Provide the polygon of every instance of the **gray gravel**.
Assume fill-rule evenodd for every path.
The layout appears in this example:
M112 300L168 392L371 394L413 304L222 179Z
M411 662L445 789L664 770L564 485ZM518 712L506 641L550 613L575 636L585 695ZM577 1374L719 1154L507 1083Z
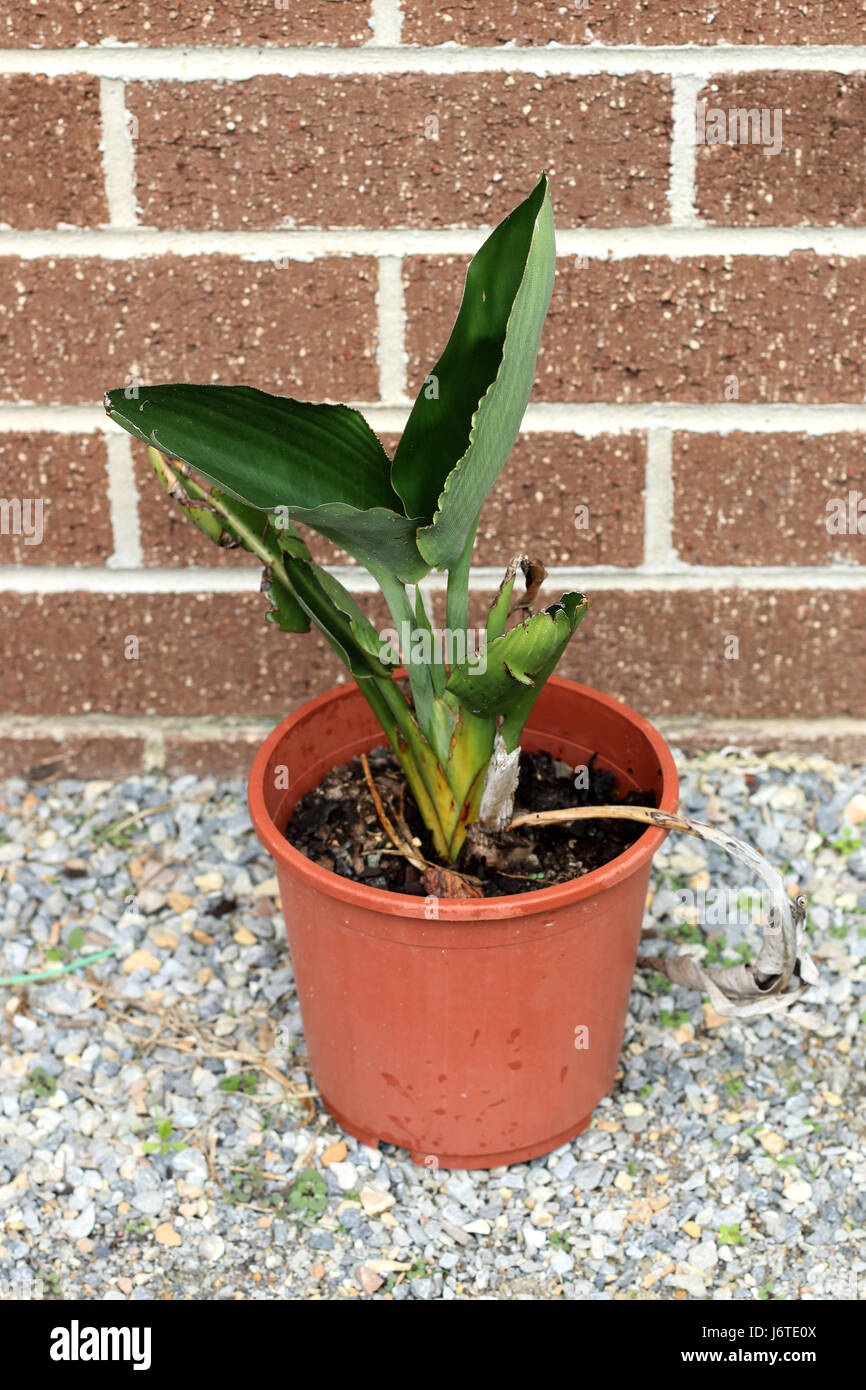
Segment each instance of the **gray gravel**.
M11 1297L124 1298L718 1299L866 1297L863 996L866 991L866 778L863 771L817 758L762 758L727 750L681 764L684 810L754 840L810 898L811 947L823 979L810 997L826 1021L814 1032L776 1016L749 1023L719 1022L696 995L639 972L635 978L617 1087L576 1142L529 1164L486 1172L429 1172L390 1146L371 1151L341 1133L314 1096L271 866L249 827L241 784L186 778L36 785L8 781L0 796L0 975L34 972L116 945L117 955L52 980L1 990L3 1045L0 1060L0 1292ZM729 961L756 941L749 925L682 931L682 890L745 886L745 868L708 845L674 836L656 860L646 930L692 940L689 949ZM147 816L104 837L103 832L144 810Z

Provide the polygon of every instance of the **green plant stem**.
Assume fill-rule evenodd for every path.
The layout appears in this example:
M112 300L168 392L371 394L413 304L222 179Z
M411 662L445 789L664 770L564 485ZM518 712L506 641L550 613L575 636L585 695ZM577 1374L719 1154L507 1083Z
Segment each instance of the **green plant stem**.
M49 979L78 970L114 955L119 948L115 946L79 958L77 961L52 969L15 976L0 977L0 987L6 987Z

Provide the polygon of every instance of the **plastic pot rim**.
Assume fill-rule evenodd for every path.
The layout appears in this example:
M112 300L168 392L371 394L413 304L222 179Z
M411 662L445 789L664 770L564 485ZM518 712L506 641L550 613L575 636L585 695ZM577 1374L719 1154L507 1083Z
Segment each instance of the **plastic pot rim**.
M376 888L345 878L315 863L289 843L267 809L262 788L270 759L286 735L327 704L363 698L354 683L334 688L306 702L273 729L257 751L247 783L250 814L258 838L277 864L323 894L375 913L402 918L418 918L428 926L434 925L425 915L425 898ZM559 884L519 894L468 900L437 899L437 922L478 923L546 913L593 896L643 867L654 856L668 832L648 826L633 844L614 859L584 875ZM678 778L674 761L666 742L648 721L622 702L592 688L553 675L545 686L573 692L574 698L592 701L628 720L650 743L661 771L661 793L659 809L674 812L677 807ZM527 722L526 732L544 738L543 710L537 704ZM380 742L388 743L383 730Z

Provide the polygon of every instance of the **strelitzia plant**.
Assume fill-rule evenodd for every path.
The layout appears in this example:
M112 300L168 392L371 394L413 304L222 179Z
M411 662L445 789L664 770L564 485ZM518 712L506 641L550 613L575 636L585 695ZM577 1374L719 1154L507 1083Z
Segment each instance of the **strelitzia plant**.
M148 454L159 481L197 527L219 545L243 546L263 562L271 619L285 632L305 632L314 624L349 668L394 751L437 853L447 865L457 860L471 824L504 827L512 806L521 733L536 700L588 608L584 595L570 591L542 611L531 613L531 603L544 570L524 557L510 564L479 639L471 640L468 591L470 564L481 509L515 442L532 388L538 347L553 288L555 249L549 182L544 174L533 191L491 234L470 263L458 316L444 351L422 386L393 459L360 413L344 405L308 403L242 386L175 384L109 390L104 402L111 418L149 445ZM349 553L374 578L393 616L391 635L378 633L351 594L311 556L296 524L308 526ZM434 569L447 574L445 643L433 628L419 583ZM508 628L519 569L526 577L528 617ZM401 658L408 670L408 690L393 678Z

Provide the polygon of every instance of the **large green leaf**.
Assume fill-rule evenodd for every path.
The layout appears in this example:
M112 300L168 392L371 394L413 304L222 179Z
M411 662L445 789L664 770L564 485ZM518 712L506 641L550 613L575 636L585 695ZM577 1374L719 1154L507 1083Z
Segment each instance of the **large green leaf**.
M308 525L349 553L376 575L381 567L407 583L415 583L429 572L430 566L419 553L415 539L418 522L380 507L362 511L335 502L312 509L296 508L291 511L292 519Z
M499 475L514 444L532 388L539 342L553 287L555 246L548 180L543 174L532 194L497 227L470 263L459 313L446 348L417 398L394 458L392 481L408 515L428 517L431 523L417 534L418 548L431 565L444 569L456 564L487 495Z
M588 600L581 594L572 592L564 595L559 601L487 644L485 654L486 664L468 660L453 669L446 687L465 707L478 716L503 716L501 731L508 752L517 746L525 722L546 681L551 674L588 608Z
M314 404L276 396L248 387L177 384L138 388L132 400L123 388L107 392L106 412L132 434L185 463L226 492L253 507L266 510L285 509L289 518L303 521L362 561L370 554L409 583L428 573L429 565L420 556L413 537L418 523L407 518L389 479L391 462L381 443L359 412L342 405Z

